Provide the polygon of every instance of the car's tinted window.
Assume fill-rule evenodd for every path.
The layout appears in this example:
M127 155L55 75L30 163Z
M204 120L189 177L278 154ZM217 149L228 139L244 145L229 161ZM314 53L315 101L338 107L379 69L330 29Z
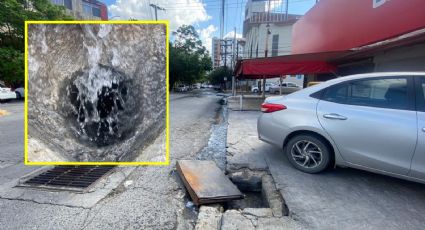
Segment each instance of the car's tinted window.
M425 111L425 77L422 77L420 81L420 86L421 90L419 91L423 94L418 96L421 97L419 98L418 103L419 103L418 107L422 108L422 111Z
M402 77L400 78L385 78L373 79L357 80L331 87L327 89L322 99L325 100L338 103L342 103L354 105L377 107L397 109L407 109L409 105L407 90L407 78Z
M339 85L333 86L327 89L325 93L324 94L322 99L328 101L338 103L346 103L348 92L348 84L341 84Z
M351 93L347 99L347 103L354 105L370 106L397 109L407 109L409 105L408 100L407 87L407 78L389 78L385 79L378 79L362 80L354 81L350 83Z

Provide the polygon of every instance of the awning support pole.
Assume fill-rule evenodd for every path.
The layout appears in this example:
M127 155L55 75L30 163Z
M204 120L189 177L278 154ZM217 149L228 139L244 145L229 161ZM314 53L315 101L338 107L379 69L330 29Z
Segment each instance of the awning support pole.
M266 84L266 80L265 75L263 75L262 86L262 98L265 98Z
M282 75L280 75L279 82L280 82L279 86L280 90L280 95L282 95L282 83L283 79L282 81Z

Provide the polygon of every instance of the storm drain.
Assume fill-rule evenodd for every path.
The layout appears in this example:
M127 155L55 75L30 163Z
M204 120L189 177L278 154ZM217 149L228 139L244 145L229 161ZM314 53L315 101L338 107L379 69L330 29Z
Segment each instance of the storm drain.
M56 167L41 173L23 182L20 186L39 188L54 189L59 190L82 191L86 190L93 185L101 178L109 173L115 166L56 166Z

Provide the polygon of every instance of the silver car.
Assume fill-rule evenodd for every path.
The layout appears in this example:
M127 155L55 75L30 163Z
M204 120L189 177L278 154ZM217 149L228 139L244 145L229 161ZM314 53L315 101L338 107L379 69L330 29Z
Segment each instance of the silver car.
M258 134L260 139L282 148L292 165L299 170L309 173L317 173L335 165L356 168L410 180L425 183L425 72L394 72L389 73L378 73L355 75L337 78L282 97L273 97L267 98L262 106L263 113L258 120Z

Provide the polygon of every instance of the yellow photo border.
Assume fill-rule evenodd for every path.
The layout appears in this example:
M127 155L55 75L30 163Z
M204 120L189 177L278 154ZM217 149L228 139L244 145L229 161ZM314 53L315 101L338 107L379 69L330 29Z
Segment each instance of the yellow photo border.
M156 165L158 166L170 164L169 147L169 84L169 20L163 20L156 21L148 20L126 21L121 20L103 21L98 20L96 21L85 20L83 21L25 21L25 32L24 36L25 42L25 87L24 118L24 164L27 165L116 165L125 166L148 165ZM166 144L165 148L166 150L166 158L165 162L29 162L28 159L28 102L27 98L28 92L28 51L27 53L28 45L28 24L164 24L166 27Z

